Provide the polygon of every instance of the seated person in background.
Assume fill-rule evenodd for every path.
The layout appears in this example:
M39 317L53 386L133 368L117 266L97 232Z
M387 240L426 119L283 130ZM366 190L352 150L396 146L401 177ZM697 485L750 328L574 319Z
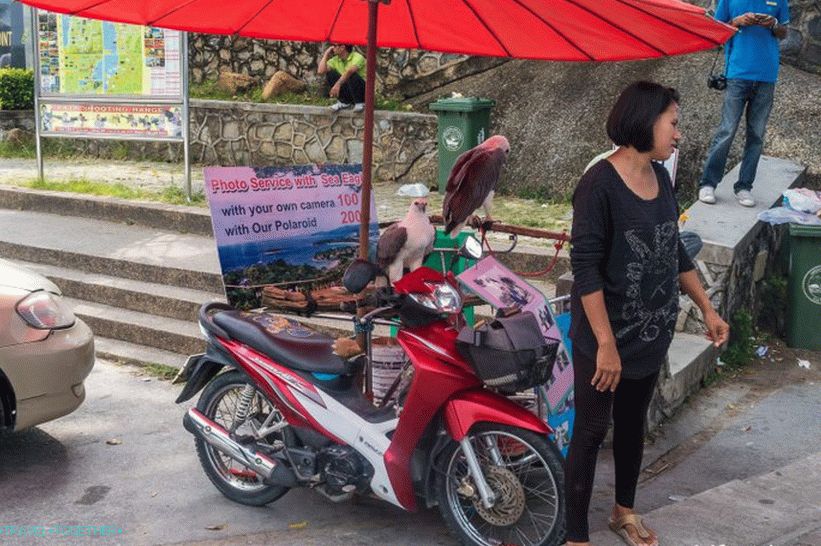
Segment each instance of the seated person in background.
M339 99L331 108L334 112L352 107L355 113L364 111L365 90L366 62L362 54L353 51L351 45L343 44L334 44L327 49L319 63L317 73L326 76L326 81L330 89L329 96Z

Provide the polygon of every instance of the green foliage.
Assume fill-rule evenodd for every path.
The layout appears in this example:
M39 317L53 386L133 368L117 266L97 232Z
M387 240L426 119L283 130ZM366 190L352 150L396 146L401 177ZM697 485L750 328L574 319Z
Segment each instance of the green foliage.
M751 314L745 310L740 310L732 317L731 324L731 336L726 350L720 357L727 367L738 368L752 361L755 355L755 348L756 338Z
M161 380L172 381L179 371L177 368L157 363L148 363L141 367L144 372Z
M33 72L30 70L14 68L4 68L0 70L0 110L23 110L32 109L34 104L34 83Z
M178 205L190 205L203 207L206 203L205 198L202 192L193 194L191 201L188 200L183 189L175 186L169 186L158 192L131 187L120 183L108 183L79 178L80 179L60 180L47 179L41 180L35 179L20 181L17 185L34 189L84 194L89 195L113 197L130 200L146 200Z
M787 277L782 275L771 275L762 281L759 290L758 307L757 326L762 329L772 333L779 337L785 336L785 324L787 309L788 294L787 293Z

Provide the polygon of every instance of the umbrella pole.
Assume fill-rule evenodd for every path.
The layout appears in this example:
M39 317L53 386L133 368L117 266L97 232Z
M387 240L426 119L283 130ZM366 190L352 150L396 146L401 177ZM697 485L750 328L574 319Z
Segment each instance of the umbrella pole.
M368 0L369 11L366 62L366 88L364 118L363 167L363 174L360 211L359 258L368 259L369 241L370 207L371 195L373 145L376 57L376 45L377 25L379 0Z
M379 0L368 0L368 28L366 62L366 90L364 115L363 174L360 209L359 258L368 259L369 251L369 237L373 146L376 58L376 42ZM357 342L366 352L368 359L364 370L363 384L366 397L372 398L370 351L370 333L359 332L357 336ZM365 314L365 309L359 306L356 316L360 317Z

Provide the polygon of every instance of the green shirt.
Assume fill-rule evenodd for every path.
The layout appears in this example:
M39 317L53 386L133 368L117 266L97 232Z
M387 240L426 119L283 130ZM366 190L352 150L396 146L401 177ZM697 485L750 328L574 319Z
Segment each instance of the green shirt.
M358 74L364 79L366 79L366 61L363 55L352 50L344 61L338 56L334 56L327 62L327 66L341 75L343 75L353 66L358 66Z

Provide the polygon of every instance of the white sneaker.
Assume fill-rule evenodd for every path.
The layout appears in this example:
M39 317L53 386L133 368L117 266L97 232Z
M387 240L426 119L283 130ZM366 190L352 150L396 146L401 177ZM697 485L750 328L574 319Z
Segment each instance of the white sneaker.
M353 105L349 103L345 103L340 101L337 101L336 103L330 106L330 109L335 112L352 107Z
M736 197L738 201L742 206L749 207L753 207L757 204L752 196L750 191L746 190L741 190L736 193Z
M708 204L716 204L715 190L712 186L704 186L699 189L698 199L702 202Z
M364 110L365 104L363 103L356 103L353 108L353 112L358 113L363 112Z

